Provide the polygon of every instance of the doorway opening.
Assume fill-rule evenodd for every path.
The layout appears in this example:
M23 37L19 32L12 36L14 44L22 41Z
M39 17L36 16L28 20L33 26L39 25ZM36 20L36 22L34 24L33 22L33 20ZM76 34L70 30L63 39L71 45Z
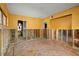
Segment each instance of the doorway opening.
M18 36L23 36L23 21L18 20Z
M47 39L47 23L44 23L44 38Z
M26 21L24 21L18 20L18 38L26 39Z
M44 23L44 29L47 29L47 23Z

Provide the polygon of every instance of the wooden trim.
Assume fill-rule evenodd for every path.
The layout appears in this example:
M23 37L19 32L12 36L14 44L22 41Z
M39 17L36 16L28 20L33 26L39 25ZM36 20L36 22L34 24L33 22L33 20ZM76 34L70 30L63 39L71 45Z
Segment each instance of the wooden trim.
M73 14L70 14L66 15L55 18L49 19L51 20L61 18L72 15Z

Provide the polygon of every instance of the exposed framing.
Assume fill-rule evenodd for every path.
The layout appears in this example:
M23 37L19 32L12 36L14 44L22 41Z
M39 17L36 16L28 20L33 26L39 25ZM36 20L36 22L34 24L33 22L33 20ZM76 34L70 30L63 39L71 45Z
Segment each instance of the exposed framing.
M5 18L5 23L6 21L5 26L7 26L7 16L6 15L1 8L0 6L0 8L1 16L0 14L1 20L1 24L0 22L1 28L0 27L1 31L1 54L3 57L4 53L4 48L3 44L4 46L3 39L3 34L4 36L3 32L3 28L4 30L3 25L4 25L3 22L4 18L3 20L3 14Z
M75 46L75 41L79 41L79 40L75 39L75 31L79 29L73 29L73 33L72 31L73 37L73 48L78 49L79 49L79 47Z

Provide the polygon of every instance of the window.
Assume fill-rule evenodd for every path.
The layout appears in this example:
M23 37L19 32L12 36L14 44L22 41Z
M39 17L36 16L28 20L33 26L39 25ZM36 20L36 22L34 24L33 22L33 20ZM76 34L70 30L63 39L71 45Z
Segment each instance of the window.
M7 20L5 15L3 13L3 25L7 25L6 19Z
M0 9L0 26L2 23L2 13Z
M7 27L7 18L5 14L4 13L0 7L0 25L6 25Z

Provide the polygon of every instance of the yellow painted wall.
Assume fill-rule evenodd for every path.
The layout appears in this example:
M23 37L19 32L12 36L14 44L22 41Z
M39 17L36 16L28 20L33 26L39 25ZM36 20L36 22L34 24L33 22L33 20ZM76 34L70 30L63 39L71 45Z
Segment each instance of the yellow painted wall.
M60 22L60 20L56 20L61 17L64 16L71 14L72 14L72 22L71 20L72 24L72 29L79 29L79 23L78 25L79 18L79 14L78 16L79 12L79 6L73 7L69 9L62 11L53 15L51 16L53 16L53 20L51 22L50 17L45 18L43 19L39 18L35 18L26 16L22 16L11 14L9 13L7 8L7 4L3 3L0 3L0 6L3 11L7 16L8 22L8 27L9 29L13 29L17 28L17 20L22 20L27 21L27 26L26 24L28 30L29 29L42 29L43 27L43 23L47 23L48 25L48 29L56 29L57 28L58 29L59 28L58 25L55 26L55 24L61 23ZM64 26L63 23L64 23L66 18L65 17L63 21L62 22L63 27ZM61 30L63 28L61 25ZM62 19L63 18L61 18L61 19ZM57 18L57 19L56 19L56 18Z
M52 24L53 25L51 25L53 29L71 29L72 25L72 15L67 15L69 16L66 16L54 19L51 20Z
M9 23L8 21L9 25L9 29L17 29L17 24L18 20L26 21L26 29L42 29L42 19L40 18L35 18L26 16L22 16L13 14L9 14Z
M26 29L42 29L42 22L43 22L41 18L35 18L26 16L22 16L9 13L8 9L7 8L7 4L5 3L0 3L0 6L3 11L6 15L7 17L8 27L6 28L11 29L16 29L17 27L17 20L20 20L27 21L26 27L28 28Z
M66 15L73 14L75 12L79 12L79 6L74 6L76 7L73 7L69 9L62 11L53 15L53 18L56 18L61 17Z
M41 26L44 26L44 23L47 23L47 29L51 29L50 25L51 23L49 17L45 18L43 20L43 25Z
M79 12L75 12L77 13L73 13L72 18L72 29L79 29ZM79 9L78 8L78 10L79 10Z
M72 24L72 28L70 29L79 29L79 6L75 6L77 7L73 7L69 9L62 12L58 13L52 16L55 17L53 18L64 16L70 14L72 14L72 22L71 20Z
M45 18L45 20L48 19L50 20L46 22L50 22L49 26L51 26L48 28L53 29L66 29L64 28L68 29L70 28L68 26L67 23L71 23L70 29L79 29L79 6L75 6L77 7L73 7L69 9L62 11L53 15L50 15L54 17L52 18L51 20L49 15L49 17ZM72 17L65 17L66 15L70 15L71 13ZM61 27L60 25L61 23ZM63 19L63 17L64 17L64 18ZM67 28L67 27L68 27L68 28Z

